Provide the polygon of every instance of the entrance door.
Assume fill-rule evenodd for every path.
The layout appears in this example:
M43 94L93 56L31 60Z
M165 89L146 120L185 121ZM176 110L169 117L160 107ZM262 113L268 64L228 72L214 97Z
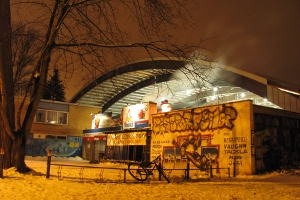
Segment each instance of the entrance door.
M141 145L136 145L134 146L129 146L129 160L140 161L144 160L143 159L143 147L145 146Z

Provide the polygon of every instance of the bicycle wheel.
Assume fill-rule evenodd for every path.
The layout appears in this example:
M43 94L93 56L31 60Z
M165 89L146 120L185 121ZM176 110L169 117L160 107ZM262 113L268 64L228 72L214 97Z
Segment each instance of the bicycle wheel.
M159 172L159 174L160 172L162 176L166 179L169 184L170 182L170 181L163 169L158 165L157 164L157 169Z
M147 170L139 165L138 163L130 163L128 166L128 170L130 175L137 180L141 181L145 181L148 177Z

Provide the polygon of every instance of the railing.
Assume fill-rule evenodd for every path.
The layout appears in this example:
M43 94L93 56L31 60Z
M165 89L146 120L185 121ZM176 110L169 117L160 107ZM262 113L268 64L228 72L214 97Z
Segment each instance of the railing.
M107 171L107 180L105 180L110 182L113 181L111 178L113 176L118 178L118 182L126 182L135 181L131 176L127 174L128 168L123 166L118 167L108 166L83 165L79 165L60 163L51 163L51 156L48 156L46 178L50 178L50 170L51 166L57 166L57 179L68 178L79 179L80 182L90 179L95 181L98 175L100 183L105 181L104 175L105 176L104 172ZM171 181L171 183L173 179L181 179L181 181L192 179L190 174L192 173L196 174L201 173L213 179L213 169L219 170L223 170L227 171L228 178L230 175L230 168L214 168L211 166L202 173L198 168L190 169L188 162L187 164L187 168L180 168L182 169L176 168L174 169L164 168L164 170ZM64 177L62 171L65 167L67 173L69 168L78 168L79 171L77 176L73 174L72 175L68 174ZM87 177L89 176L84 174L86 169L91 169L95 172L88 174L93 176L91 177ZM164 180L158 176L158 180ZM53 172L52 175L53 177ZM172 178L171 176L172 173Z

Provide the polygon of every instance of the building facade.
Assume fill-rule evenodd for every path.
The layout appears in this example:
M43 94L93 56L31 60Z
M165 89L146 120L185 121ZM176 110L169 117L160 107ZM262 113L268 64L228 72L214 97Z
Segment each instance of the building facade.
M48 101L42 100L39 105L31 130L31 134L27 141L26 148L26 156L43 156L47 155L48 150L51 150L53 156L70 157L78 156L82 157L82 130L90 128L93 115L92 113L98 113L100 109L96 107L77 105L79 104L72 104L61 102Z

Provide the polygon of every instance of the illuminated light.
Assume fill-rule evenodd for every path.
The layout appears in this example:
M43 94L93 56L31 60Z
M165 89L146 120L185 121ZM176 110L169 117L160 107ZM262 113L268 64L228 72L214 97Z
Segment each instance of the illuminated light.
M300 95L300 93L292 91L286 89L280 88L278 88L279 90L289 93L297 95Z
M162 101L161 104L161 111L164 112L168 112L172 110L171 107L172 106L168 103L168 99L167 101L166 99Z
M216 87L214 87L213 90L216 91L219 89Z
M213 100L217 97L214 96L212 96L212 100Z
M265 99L264 97L264 101L267 101L266 97Z
M245 97L245 93L243 93L242 92L241 97Z
M161 106L162 112L167 112L171 111L171 107L170 104L164 104L162 105Z

